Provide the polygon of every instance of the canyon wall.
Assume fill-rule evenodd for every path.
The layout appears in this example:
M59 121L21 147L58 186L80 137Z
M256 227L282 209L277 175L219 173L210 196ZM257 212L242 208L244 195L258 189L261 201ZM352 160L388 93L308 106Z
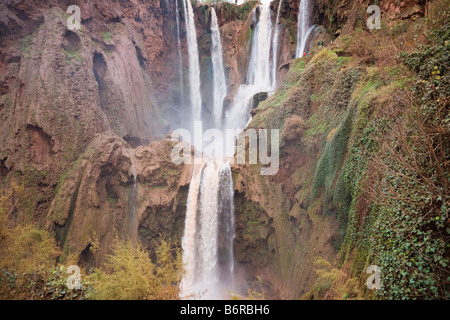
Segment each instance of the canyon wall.
M3 190L13 182L25 186L8 218L11 224L34 222L52 232L63 250L62 260L76 262L87 267L100 265L115 232L122 236L128 234L132 219L130 212L136 212L138 237L151 251L161 234L180 245L191 166L175 166L170 159L173 143L163 136L184 123L178 115L189 107L179 99L179 72L182 72L184 92L188 92L185 24L181 23L183 70L178 70L177 34L174 2L161 0L105 1L44 1L37 4L8 0L0 3L0 135L0 174ZM279 174L268 177L259 176L259 166L234 166L233 171L235 187L237 276L248 282L260 275L269 298L298 298L308 292L315 282L314 260L318 255L329 261L336 259L345 237L349 209L355 198L341 181L348 151L362 120L360 98L365 85L375 77L383 78L383 86L389 87L387 78L373 68L391 66L392 56L359 57L358 44L351 41L352 34L365 26L367 1L316 1L313 22L322 26L317 39L327 43L341 34L339 47L322 48L315 45L306 59L292 60L295 53L298 5L298 0L285 0L281 9L278 81L280 87L277 92L254 108L250 128L276 128L282 130L282 149ZM253 1L239 7L222 3L216 7L223 43L225 68L229 90L224 107L230 106L239 85L245 81L254 26L250 13L257 2ZM195 11L202 77L203 111L208 118L212 102L212 67L210 55L210 6L197 3ZM387 24L423 16L428 9L426 1L383 1L379 3ZM76 32L67 30L65 9L72 4L81 6L82 29ZM102 245L95 258L89 250L96 237ZM357 215L364 216L368 209L359 197ZM132 158L136 169L136 196L132 196L134 188ZM274 20L279 1L273 1L271 5ZM385 38L373 40L392 49ZM324 170L325 180L320 180L317 170ZM375 101L379 105L387 101Z

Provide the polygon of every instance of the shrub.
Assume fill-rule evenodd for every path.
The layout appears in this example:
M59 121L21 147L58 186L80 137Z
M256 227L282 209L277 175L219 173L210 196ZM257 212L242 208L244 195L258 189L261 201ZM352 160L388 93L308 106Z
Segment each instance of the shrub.
M284 141L299 140L301 139L304 133L305 129L305 125L304 121L300 116L296 115L291 115L285 122L282 132L282 137Z
M96 269L87 279L92 282L93 292L90 298L94 299L151 300L156 300L177 299L181 277L181 256L179 251L174 252L166 241L162 240L156 252L156 263L152 262L147 251L140 244L134 245L129 242L120 241L116 238L112 246L112 253L106 257L105 269Z
M19 226L7 231L7 235L0 242L0 297L4 299L19 299L28 297L30 294L30 289L34 290L37 282L45 278L45 270L49 270L55 263L59 253L54 240L46 231L40 230L30 225L25 226Z
M410 53L403 53L400 58L415 74L410 88L405 89L402 95L398 96L399 109L386 110L385 118L389 120L386 130L380 133L379 143L382 147L381 153L373 165L373 171L377 173L379 178L373 189L380 209L374 232L376 258L382 273L382 288L377 293L378 297L388 299L446 299L450 296L448 272L449 260L448 249L449 237L450 169L450 113L448 107L449 85L448 60L449 54L447 48L450 35L450 24L447 22L440 28L429 34L426 45L419 45L417 49Z

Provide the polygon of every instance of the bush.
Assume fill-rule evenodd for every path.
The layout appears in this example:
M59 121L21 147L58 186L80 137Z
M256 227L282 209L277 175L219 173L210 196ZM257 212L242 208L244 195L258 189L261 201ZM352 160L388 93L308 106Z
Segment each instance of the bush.
M305 130L305 125L304 121L300 116L296 115L291 115L285 122L282 132L282 137L284 141L299 140L302 138Z
M20 226L8 231L7 236L0 241L0 298L5 299L15 299L28 298L38 282L46 277L45 270L49 270L55 263L59 253L54 240L47 232L29 225L27 226Z
M128 300L157 300L178 299L179 287L179 283L181 279L182 262L180 253L178 250L174 253L167 242L162 240L156 252L156 263L152 262L147 251L140 244L134 245L129 242L120 241L116 238L112 246L112 253L106 257L105 270L101 269L96 269L93 274L88 276L88 280L92 283L93 291L89 298L94 299L109 300L113 299Z
M450 240L449 230L450 176L450 113L448 108L449 84L448 62L449 56L447 48L450 37L450 26L448 22L428 36L427 45L419 45L417 49L411 53L403 53L400 58L414 73L411 88L406 89L402 96L398 97L400 109L386 110L385 118L389 120L386 131L380 132L381 153L374 165L374 171L378 173L378 183L373 187L380 209L374 232L376 258L382 273L382 288L377 292L378 298L391 299L446 299L450 296L448 271L449 261L448 244Z

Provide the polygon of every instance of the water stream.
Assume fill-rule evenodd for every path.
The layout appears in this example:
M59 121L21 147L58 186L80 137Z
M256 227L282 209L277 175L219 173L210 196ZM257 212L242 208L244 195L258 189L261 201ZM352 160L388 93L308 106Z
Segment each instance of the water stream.
M179 11L178 4L178 0L175 0L176 8L175 16L176 14L177 33L177 40L178 52L179 62L178 60L179 67L179 82L180 90L179 97L181 106L185 105L184 104L184 86L183 79L182 58L181 45L180 30Z
M247 74L246 83L241 85L238 90L231 107L226 114L226 128L235 130L236 135L246 127L251 118L250 112L252 105L252 98L257 94L263 92L268 92L272 91L273 85L273 78L270 61L271 39L271 33L272 27L271 14L269 2L258 6L252 13L253 20L256 20L256 10L260 11L259 19L256 24L252 38L250 59ZM226 147L226 150L234 150L235 141L231 140L226 140L227 144L231 144ZM233 154L227 154L227 156L233 156Z
M298 21L297 41L296 54L296 59L304 55L307 42L309 36L314 27L311 24L310 13L312 4L312 0L300 0L299 8Z
M137 203L137 199L138 195L137 190L137 173L135 165L135 150L131 149L130 153L131 165L130 170L133 176L133 188L131 189L129 197L130 197L129 203L130 208L129 213L130 217L129 218L129 231L130 239L133 244L137 244L138 232L138 224Z
M276 91L277 82L276 77L278 65L278 56L279 52L278 51L279 25L279 21L281 9L283 1L284 0L280 0L278 7L276 21L274 28L274 32L272 48L272 61L273 59L272 66L272 91Z
M201 119L202 100L200 86L200 72L199 59L197 37L195 23L195 19L193 10L192 5L190 0L183 0L183 5L185 16L186 21L187 39L188 44L189 66L189 81L190 93L192 116L192 121L200 121Z
M225 74L224 69L223 56L223 52L220 32L217 19L216 13L214 8L212 6L211 13L211 21L212 43L211 54L213 69L213 84L214 124L216 128L221 128L222 122L222 117L223 103L224 99L227 94L227 88Z

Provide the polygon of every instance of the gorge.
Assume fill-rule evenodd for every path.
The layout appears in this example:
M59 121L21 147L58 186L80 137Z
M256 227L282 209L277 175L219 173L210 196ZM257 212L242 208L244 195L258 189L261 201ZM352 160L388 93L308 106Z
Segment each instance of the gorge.
M380 0L381 29L369 30L366 25L368 1L286 0L242 1L196 1L186 0L72 1L81 11L81 30L68 30L66 1L43 1L39 5L26 1L4 0L0 5L0 120L0 271L0 299L443 299L448 298L448 242L449 166L448 3L444 0ZM265 165L259 152L257 164L251 163L251 156L242 163L237 162L237 139L265 129L279 132L279 170L273 175L260 174ZM83 287L77 293L59 288L54 275L64 278L64 267L77 264L82 271ZM366 286L368 266L379 265L383 280L381 289L371 290ZM173 150L180 145L195 161L177 164L172 160ZM210 133L224 134L232 128L233 138L222 141ZM253 145L243 137L243 149L249 154ZM173 134L179 129L187 130L194 138ZM270 136L266 147L278 145ZM201 136L193 134L201 121Z

